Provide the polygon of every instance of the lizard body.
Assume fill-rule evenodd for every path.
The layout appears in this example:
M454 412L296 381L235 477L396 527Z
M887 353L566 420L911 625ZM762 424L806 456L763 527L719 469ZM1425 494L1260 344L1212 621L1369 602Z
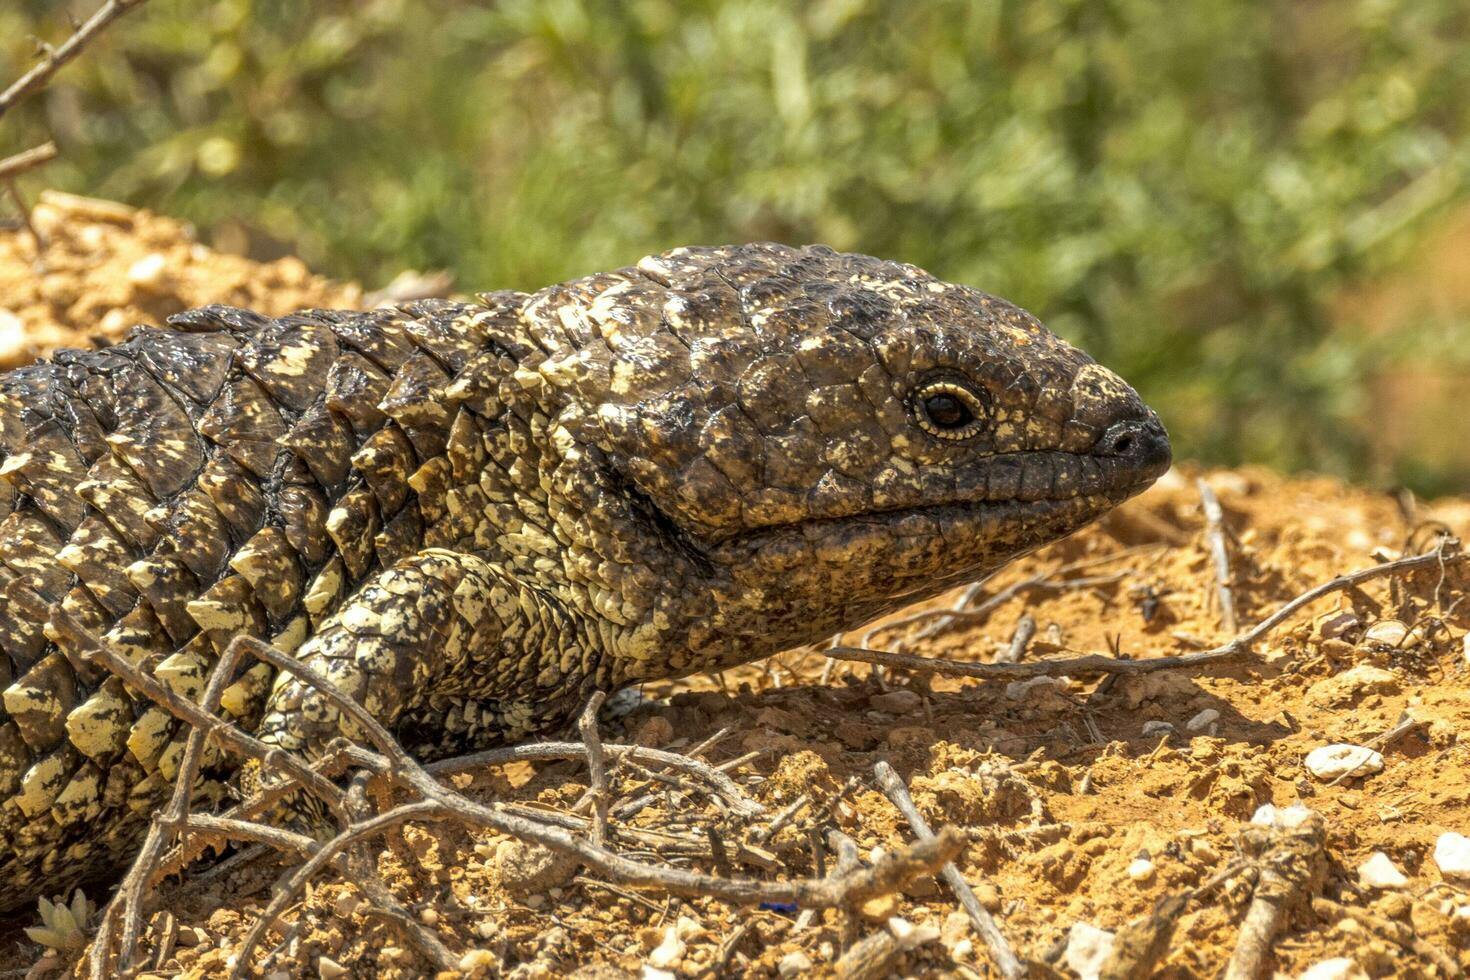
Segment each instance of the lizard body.
M173 689L195 699L225 643L244 631L317 665L426 756L522 737L565 721L591 692L745 663L817 639L957 585L1084 525L1153 481L1169 465L1168 441L1156 417L1125 383L1006 302L904 265L825 249L759 245L681 249L535 293L489 293L477 303L427 302L376 312L309 311L277 319L219 306L188 312L104 351L70 351L0 377L0 591L27 590L74 615ZM186 730L5 601L0 614L0 912L112 873L129 858L177 771ZM222 709L268 742L310 756L345 727L318 694L258 663L233 680ZM197 791L203 804L225 800L232 766L212 753Z

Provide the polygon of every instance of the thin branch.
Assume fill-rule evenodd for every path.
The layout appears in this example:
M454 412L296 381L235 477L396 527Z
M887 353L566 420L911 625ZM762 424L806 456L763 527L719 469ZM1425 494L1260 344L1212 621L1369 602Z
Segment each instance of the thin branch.
M598 729L597 715L606 699L606 692L596 691L591 696L579 720L579 728L586 751L589 773L589 784L588 795L594 815L591 828L591 840L600 847L604 844L607 836L607 818L610 796L606 767L606 760Z
M1223 629L1232 637L1239 631L1234 601L1229 555L1224 522L1223 510L1215 493L1208 483L1201 477L1197 483L1206 522L1206 533L1212 555Z
M0 95L0 117L22 100L43 88L61 67L79 55L88 44L114 21L129 11L142 5L147 0L107 0L100 8L58 47L45 46L42 59Z
M1011 980L1027 976L1028 969L1016 956L1008 941L992 917L979 902L968 882L953 863L946 863L939 874L949 886L990 950L994 962L1001 975ZM874 768L879 787L906 819L920 840L933 839L933 832L915 804L904 782L886 761L879 761Z
M974 663L853 647L837 647L822 651L825 656L911 670L985 679L1017 679L1041 676L1080 676L1100 674L1141 674L1170 669L1188 669L1240 659L1251 653L1254 645L1301 608L1325 596L1380 578L1465 562L1470 556L1459 552L1457 542L1449 538L1435 551L1373 566L1332 579L1292 599L1246 633L1215 649L1184 655L1137 660L1095 654L1063 659L1018 664L1000 663Z
M49 141L43 144L15 154L0 160L0 181L9 181L34 168L42 165L56 158L58 152L54 143Z

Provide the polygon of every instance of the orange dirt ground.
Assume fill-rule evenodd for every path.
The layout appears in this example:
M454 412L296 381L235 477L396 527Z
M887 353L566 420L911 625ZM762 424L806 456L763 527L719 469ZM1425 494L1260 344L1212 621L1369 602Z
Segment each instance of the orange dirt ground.
M907 823L874 785L874 763L891 762L932 825L962 828L970 840L957 865L1018 952L1074 977L1066 940L1077 923L1112 931L1148 916L1163 896L1190 895L1153 977L1220 976L1235 947L1255 877L1235 863L1244 828L1262 804L1306 804L1326 825L1325 872L1289 913L1267 969L1285 977L1440 976L1470 968L1470 880L1446 877L1433 857L1441 834L1470 834L1470 608L1460 602L1468 576L1434 570L1325 597L1289 620L1242 662L1210 670L1009 685L839 664L823 684L824 656L805 650L712 677L646 687L642 704L603 722L604 738L687 751L724 731L702 757L729 770L767 815L747 822L630 766L612 771L616 801L654 794L640 811L613 824L619 850L663 850L677 866L766 878L816 874L812 840L834 826L853 837L865 859L913 840ZM1038 624L1025 661L1110 649L1137 658L1185 653L1225 642L1196 477L1204 475L1223 503L1242 629L1332 575L1432 546L1435 528L1470 536L1470 499L1421 504L1311 478L1287 479L1258 470L1200 473L1182 467L1105 522L999 573L984 596L1039 574L1045 583L923 640L909 626L871 637L872 646L980 662L1006 649L1023 612ZM527 870L526 853L507 839L439 824L389 835L377 861L394 894L478 976L690 977L832 975L847 945L877 930L909 931L911 947L869 976L995 976L984 947L945 885L927 877L851 916L780 908L744 909L631 891L563 862ZM261 265L205 250L177 222L109 204L48 195L36 211L47 246L39 264L26 232L0 232L0 363L10 366L56 344L83 342L205 302L229 302L271 311L360 302L359 290L316 278L294 259ZM397 927L372 913L353 886L327 874L287 911L252 962L262 976L431 976L433 970ZM223 975L284 866L264 859L162 893L147 936L150 976ZM470 796L569 811L587 788L585 767L570 763L511 765L461 780ZM47 952L19 931L39 922L33 912L0 933L0 975L57 976L78 954ZM1306 753L1333 742L1379 747L1384 768L1331 785L1305 770ZM1377 850L1407 879L1385 888L1361 884L1358 868ZM772 816L804 800L786 824L766 839ZM725 862L711 860L710 826L722 839Z

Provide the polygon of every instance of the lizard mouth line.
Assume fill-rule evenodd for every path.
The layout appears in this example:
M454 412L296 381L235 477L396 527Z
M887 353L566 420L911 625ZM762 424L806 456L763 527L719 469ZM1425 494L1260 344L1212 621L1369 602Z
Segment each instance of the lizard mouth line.
M1079 524L1086 522L1148 488L1156 481L1158 475L1148 475L1088 492L1026 499L1018 496L992 499L983 497L965 497L857 511L851 514L813 517L798 521L767 525L749 529L708 545L704 552L712 554L731 548L758 546L763 541L793 532L801 533L818 528L892 522L908 517L928 514L941 515L943 520L972 521L1009 512L1041 519L1062 509L1069 503L1080 501L1094 501L1078 519Z

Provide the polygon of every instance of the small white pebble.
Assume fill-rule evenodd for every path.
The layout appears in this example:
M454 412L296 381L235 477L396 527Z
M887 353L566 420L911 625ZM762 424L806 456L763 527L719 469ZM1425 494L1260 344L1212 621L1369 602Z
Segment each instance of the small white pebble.
M1408 880L1385 853L1376 850L1357 870L1359 884L1365 888L1374 889L1385 889L1398 888L1406 885Z
M1197 733L1204 731L1220 719L1220 712L1213 708L1207 708L1194 715L1186 724L1186 730Z
M494 975L490 972L500 968L501 962L497 955L489 951L481 949L471 949L463 955L458 964L459 971L470 975L476 970L482 968L487 975Z
M318 958L318 973L321 980L334 980L345 975L349 970L325 954Z
M956 961L969 959L973 952L973 941L967 938L955 944L950 951L951 958Z
M1221 854L1209 841L1203 838L1197 838L1190 841L1190 851L1194 856L1207 863L1212 863L1219 860Z
M1115 933L1097 928L1085 922L1077 922L1071 926L1064 955L1064 962L1082 980L1096 980L1112 952Z
M152 253L132 263L128 270L127 278L133 285L146 290L156 289L163 284L168 261L162 253Z
M798 950L789 953L782 957L777 966L778 974L783 978L798 977L812 970L812 962L806 954Z
M0 358L8 362L21 359L29 349L29 345L23 321L9 310L0 309Z
M1444 877L1451 878L1470 879L1470 838L1455 832L1445 832L1437 839L1433 854L1435 863Z
M648 964L643 964L641 974L641 980L677 980L677 975L671 971L656 968Z
M1313 811L1299 803L1282 809L1268 803L1260 806L1251 818L1252 824L1280 829L1291 829L1304 823Z
M1143 883L1152 879L1156 870L1153 862L1147 858L1140 857L1135 859L1128 865L1126 872L1129 878L1137 882Z
M1404 643L1409 634L1409 629L1404 623L1394 620L1383 620L1370 627L1365 633L1365 639L1378 644L1388 646L1398 646Z
M910 950L939 938L941 933L937 927L927 924L916 925L900 917L890 917L886 924L889 932L904 950Z
M1148 738L1171 734L1175 731L1174 726L1170 722L1159 720L1151 720L1145 722L1142 727L1141 733L1143 737Z
M1304 761L1306 768L1317 778L1324 781L1330 781L1349 773L1354 777L1361 777L1380 772L1384 769L1383 757L1378 751L1361 746L1346 744L1331 744L1315 749L1307 755Z
M1334 958L1317 963L1300 975L1299 980L1367 980L1367 976L1357 965L1354 961L1348 958Z
M421 911L420 916L422 922L427 925L432 926L436 925L439 920L439 914L435 909L426 907Z
M683 957L685 946L678 936L676 926L670 925L665 930L662 943L649 954L648 964L657 969L666 969L675 965Z

